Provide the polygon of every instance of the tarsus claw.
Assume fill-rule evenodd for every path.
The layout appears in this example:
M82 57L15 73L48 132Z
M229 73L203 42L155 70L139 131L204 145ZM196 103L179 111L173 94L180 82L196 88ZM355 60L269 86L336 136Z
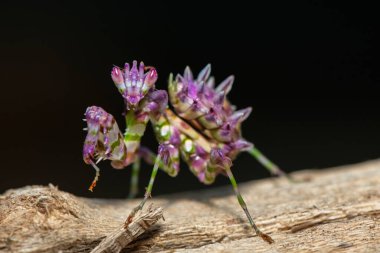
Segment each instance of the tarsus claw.
M274 240L268 235L264 233L261 232L257 234L262 238L262 239L270 244L274 243Z
M90 159L90 164L92 165L96 172L95 177L91 184L89 188L89 191L93 192L94 187L95 189L96 184L99 179L100 175L100 170L95 163L91 160Z

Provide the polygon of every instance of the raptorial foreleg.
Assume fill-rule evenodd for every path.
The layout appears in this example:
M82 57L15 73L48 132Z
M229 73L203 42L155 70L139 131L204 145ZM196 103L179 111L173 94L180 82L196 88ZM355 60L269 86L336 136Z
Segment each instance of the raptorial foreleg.
M122 135L116 122L112 115L108 113L100 107L93 106L87 108L85 115L85 120L87 123L87 127L88 133L86 137L83 149L83 158L86 163L92 165L96 171L96 175L89 189L91 191L93 190L99 177L99 169L96 165L96 163L102 160L111 160L114 167L120 168L125 166L124 163L127 153L126 147ZM94 160L98 160L95 164Z

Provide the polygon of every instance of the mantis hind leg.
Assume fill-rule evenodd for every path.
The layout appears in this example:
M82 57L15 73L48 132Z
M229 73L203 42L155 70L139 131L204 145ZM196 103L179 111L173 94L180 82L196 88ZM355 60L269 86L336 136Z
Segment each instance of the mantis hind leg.
M244 211L250 223L251 227L255 230L256 234L264 240L269 243L273 243L274 241L270 236L264 233L258 228L253 219L241 194L238 187L237 183L232 173L231 169L232 163L229 157L224 154L222 150L215 148L210 152L210 160L208 166L210 168L215 168L215 170L224 170L229 178L234 191L238 201L240 205Z
M250 213L244 200L238 188L237 182L236 181L229 167L228 169L227 167L226 171L234 190L236 196L240 205L244 211L249 221L251 226L255 231L257 235L270 244L274 242L274 240L268 235L264 233L258 228L250 214Z
M254 146L250 150L246 151L252 156L270 172L272 176L286 177L288 180L293 182L294 180L285 172L278 167L280 166L278 166L270 160L259 150Z

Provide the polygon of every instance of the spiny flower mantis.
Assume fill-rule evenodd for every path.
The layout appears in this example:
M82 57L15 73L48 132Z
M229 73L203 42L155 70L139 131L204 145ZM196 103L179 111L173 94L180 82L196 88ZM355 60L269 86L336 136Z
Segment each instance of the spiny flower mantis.
M223 174L229 178L239 203L243 209L251 225L259 236L269 243L273 242L272 238L262 232L255 224L239 191L237 183L231 170L232 162L240 152L248 152L274 175L286 175L278 167L264 156L254 145L243 138L241 131L241 125L251 112L251 108L238 110L230 103L226 97L232 87L234 80L233 75L228 77L215 88L214 83L214 78L210 77L211 66L207 65L195 79L190 68L186 67L183 75L178 74L175 79L170 75L169 80L168 91L155 89L155 83L158 76L155 67L146 67L142 61L138 66L137 61L133 61L132 67L127 62L123 68L113 67L111 74L112 79L124 100L126 110L125 114L126 131L122 134L113 116L100 107L94 106L88 107L85 114L88 133L84 143L83 156L85 163L92 165L96 171L96 176L90 187L91 192L96 184L100 171L96 164L102 160L111 160L111 165L117 169L121 169L133 163L130 191L131 198L137 194L138 186L138 178L141 158L153 166L151 177L142 202L132 210L128 218L129 223L138 211L142 209L146 201L151 196L152 188L159 168L174 178L180 170L180 157L188 166L193 174L204 184L212 184L218 174ZM151 122L157 140L159 144L157 155L139 144L148 122Z

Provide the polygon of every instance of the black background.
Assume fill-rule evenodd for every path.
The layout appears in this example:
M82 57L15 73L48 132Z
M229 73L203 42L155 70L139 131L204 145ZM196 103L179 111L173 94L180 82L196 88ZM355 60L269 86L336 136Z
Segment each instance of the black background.
M86 126L82 120L86 106L99 105L117 117L120 126L124 128L122 117L123 103L109 76L113 64L122 66L125 61L140 60L157 68L159 73L158 88L166 88L166 81L170 72L179 73L188 65L197 73L207 62L212 64L213 74L219 82L232 73L237 77L229 97L239 108L253 106L253 114L243 126L244 136L253 142L286 171L342 165L380 157L379 61L378 52L378 9L369 5L348 2L334 4L314 1L268 1L248 4L235 1L224 3L188 2L167 3L156 1L127 1L98 3L91 1L68 3L64 1L14 2L14 4L2 2L0 19L1 37L0 43L1 123L1 162L0 191L31 184L56 184L61 189L81 195L99 197L125 197L128 193L130 169L112 170L108 162L101 162L102 176L94 194L86 191L94 175L93 169L82 162L81 150L85 134L81 129ZM176 192L203 187L184 165L179 177L173 179L160 172L152 195ZM268 172L247 155L243 154L235 161L234 172L239 182L269 176ZM151 167L144 164L141 175L141 189L147 184ZM156 150L156 144L150 130L144 140L146 145ZM216 185L227 184L226 178L219 176Z

